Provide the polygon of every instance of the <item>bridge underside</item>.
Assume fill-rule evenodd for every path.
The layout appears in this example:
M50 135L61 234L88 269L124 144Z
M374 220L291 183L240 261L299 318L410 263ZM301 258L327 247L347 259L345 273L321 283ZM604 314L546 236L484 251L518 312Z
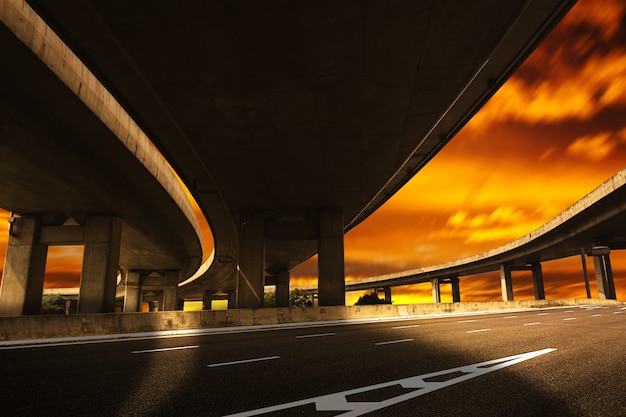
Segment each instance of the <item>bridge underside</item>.
M343 233L356 226L418 172L458 131L514 71L575 2L566 0L488 1L350 1L340 2L242 1L164 2L137 3L120 0L79 2L27 0L103 82L170 161L200 205L213 230L216 261L206 274L185 290L189 294L211 291L235 292L236 306L259 307L266 275L287 278L289 269L318 252L320 256L319 281L322 303L343 304Z

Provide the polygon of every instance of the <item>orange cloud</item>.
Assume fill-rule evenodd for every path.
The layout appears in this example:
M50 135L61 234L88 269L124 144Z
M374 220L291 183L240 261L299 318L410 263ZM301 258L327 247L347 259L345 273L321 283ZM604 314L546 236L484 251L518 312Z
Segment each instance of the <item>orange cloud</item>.
M626 8L622 1L585 1L581 0L516 73L494 96L469 124L470 128L482 131L494 123L515 120L530 124L559 122L568 119L588 120L609 106L626 104L626 50L617 39Z

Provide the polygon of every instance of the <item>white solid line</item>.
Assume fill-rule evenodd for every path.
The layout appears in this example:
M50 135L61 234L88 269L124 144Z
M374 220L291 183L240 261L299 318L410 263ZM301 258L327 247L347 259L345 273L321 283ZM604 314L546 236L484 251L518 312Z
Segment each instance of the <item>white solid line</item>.
M563 320L565 321L576 320L576 318L572 317L568 318L564 318Z
M478 320L461 320L463 321L458 321L458 323L468 323L475 322Z
M503 319L511 319L519 317L517 316L507 316L503 317Z
M532 323L528 323L522 324L525 326L539 325L542 323L538 322L530 322Z
M336 334L334 333L320 333L316 334L312 334L295 336L296 339L303 338L323 337L328 336L332 336Z
M207 365L207 367L216 367L232 365L248 363L262 361L271 360L280 358L280 356L270 356L268 357L264 357L251 359L235 361L227 362L212 364Z
M445 370L377 384L295 401L247 411L230 414L223 417L247 417L263 415L275 415L277 412L310 405L312 409L318 412L332 412L334 416L357 417L395 405L476 377L481 376L554 351L554 347L537 351ZM368 393L391 387L396 387L400 386L406 390L399 395L379 401L349 401L348 397L357 394L371 395ZM444 376L445 380L441 382L424 382L431 378L436 378ZM295 411L289 415L296 415Z
M466 333L471 333L484 332L489 331L492 329L486 328L482 328L484 329L479 329L466 331Z
M421 326L416 324L415 325L411 325L397 326L391 328L393 329L401 329L414 328L419 327Z
M391 344L409 342L415 340L413 339L402 339L398 340L382 342L378 342L374 344L377 346Z
M134 354L147 353L159 352L168 351L178 350L191 349L197 348L200 346L198 345L191 345L189 346L172 347L168 348L159 348L144 350L140 350L132 351L130 352Z

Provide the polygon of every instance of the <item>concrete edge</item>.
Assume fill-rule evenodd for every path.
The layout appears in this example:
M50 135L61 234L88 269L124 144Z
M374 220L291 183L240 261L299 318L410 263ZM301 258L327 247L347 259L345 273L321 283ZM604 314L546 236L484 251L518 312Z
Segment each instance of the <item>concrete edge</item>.
M134 340L164 337L177 337L241 332L266 331L281 329L369 323L383 321L408 320L487 313L491 314L549 308L580 306L625 306L626 302L614 300L582 299L560 299L556 300L532 300L505 302L474 302L398 305L338 306L326 307L246 309L214 311L173 311L146 313L114 313L94 314L0 317L0 349L23 347L44 346L72 343L91 343L126 340Z

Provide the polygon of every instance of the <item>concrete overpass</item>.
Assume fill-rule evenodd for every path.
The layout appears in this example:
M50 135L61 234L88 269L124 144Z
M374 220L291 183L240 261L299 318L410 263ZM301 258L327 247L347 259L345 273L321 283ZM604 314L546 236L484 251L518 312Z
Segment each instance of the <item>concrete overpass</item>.
M28 1L124 106L172 164L203 209L215 237L215 262L204 276L181 290L188 294L230 293L233 307L261 306L265 276L270 275L278 282L277 301L282 306L288 301L289 269L318 252L319 258L319 300L322 305L344 304L343 234L358 224L402 186L442 148L504 82L575 2L564 0L499 1L375 1L309 2L205 1L136 3L124 1Z
M129 116L61 40L48 30L41 20L20 3L7 1L0 4L0 44L4 57L0 73L0 207L15 213L9 218L9 241L0 294L0 315L38 314L40 309L48 245L84 245L83 263L78 311L82 313L115 311L116 277L121 266L127 287L126 297L127 309L137 311L140 300L138 282L144 272L156 274L164 303L173 309L176 305L177 283L197 271L202 259L202 246L198 222L188 199L179 182L163 158Z
M440 283L451 283L454 301L460 301L459 276L471 279L471 275L500 270L502 287L502 297L504 301L513 301L513 285L510 272L518 270L528 270L532 271L536 299L545 299L541 262L574 256L582 256L583 273L586 278L586 257L592 255L598 291L598 299L616 299L610 260L610 250L626 249L626 168L617 173L594 190L553 219L537 229L512 242L492 250L469 257L442 264L380 276L361 279L349 282L346 286L346 291L386 288L385 298L391 299L390 287L425 282L431 282L433 286L433 302L440 302Z

